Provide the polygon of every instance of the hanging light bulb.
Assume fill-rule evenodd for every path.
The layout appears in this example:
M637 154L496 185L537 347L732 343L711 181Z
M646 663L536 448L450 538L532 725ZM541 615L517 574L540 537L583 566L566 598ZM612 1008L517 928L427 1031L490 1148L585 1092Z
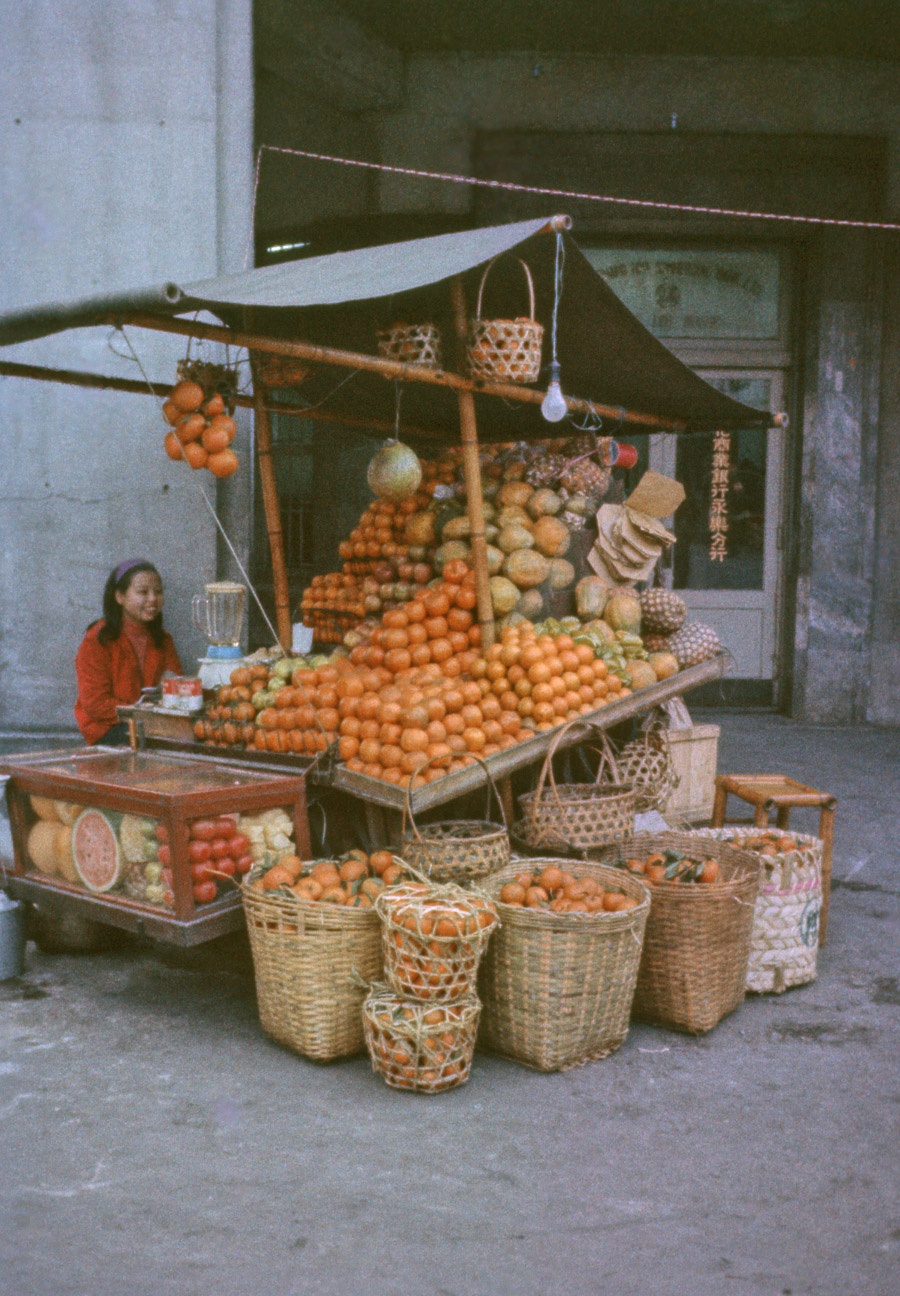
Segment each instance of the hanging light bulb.
M545 420L552 423L558 422L566 416L568 409L566 400L561 390L559 378L560 368L558 361L552 360L550 367L550 379L546 394L541 404L541 412Z

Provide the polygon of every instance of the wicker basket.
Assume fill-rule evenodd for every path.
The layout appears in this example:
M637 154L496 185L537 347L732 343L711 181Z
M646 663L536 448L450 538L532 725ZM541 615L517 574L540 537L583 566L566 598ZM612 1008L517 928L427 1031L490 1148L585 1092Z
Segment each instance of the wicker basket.
M600 914L559 913L498 903L502 926L491 942L479 976L483 1010L480 1041L488 1048L541 1071L560 1070L609 1055L622 1044L627 1034L650 899L649 890L643 883L620 870L592 863L573 864L567 860L529 861L529 867L556 863L580 876L588 876L639 901L636 909ZM496 899L503 885L523 869L519 862L491 876L484 888Z
M642 812L659 808L666 801L677 782L677 778L665 733L654 729L647 729L623 748L617 759L618 770L623 781L632 784L635 790L635 811Z
M365 1047L361 1009L365 993L356 979L370 982L383 976L381 931L375 909L348 908L257 890L250 885L256 874L251 873L241 889L254 966L258 1008L262 1028L276 1041L309 1058L324 1062L360 1052Z
M442 368L442 342L440 330L430 322L420 324L397 324L389 328L379 330L377 334L379 354L385 358L409 364L425 366L438 369Z
M489 810L492 790L503 820L502 826L488 819L440 821L417 828L409 800L414 775L410 777L407 787L399 853L407 863L432 880L439 882L455 882L461 885L475 881L508 863L510 858L510 844L503 805L488 767L479 759L488 781L486 816ZM405 830L408 815L410 831Z
M556 784L552 762L560 741L573 724L584 724L580 718L561 728L548 750L535 791L519 795L519 803L524 815L517 828L530 848L558 849L561 842L570 850L585 851L630 838L634 831L635 793L633 786L620 780L614 753L606 735L601 733L601 758L595 784ZM602 782L607 772L611 775L613 782ZM549 789L544 788L549 776Z
M413 1001L396 995L387 985L376 985L371 988L363 1007L363 1021L366 1044L374 1070L392 1087L430 1094L442 1092L465 1083L469 1079L481 1006L477 998L471 997L453 1004L438 1007Z
M725 843L707 839L702 846L703 857L717 859L723 880L713 883L660 882L651 888L651 903L633 1008L636 1018L694 1034L707 1032L744 1000L755 902L761 871L756 856L733 849ZM698 837L688 833L640 834L628 842L597 852L596 859L611 864L671 849L689 855L698 853Z
M406 882L389 888L377 897L374 907L382 921L384 971L391 988L399 995L436 1004L461 1000L475 993L477 969L488 939L498 921L496 909L488 900L453 884L443 886Z
M535 312L534 286L530 270L524 261L517 258L525 273L529 295L529 317L485 320L481 317L483 293L487 277L497 258L495 257L486 266L480 281L475 318L469 321L466 355L470 374L476 378L525 384L535 382L540 375L543 326L534 318Z
M822 841L819 837L784 831L798 843L798 849L772 856L751 851L763 865L751 937L746 988L751 991L780 993L788 988L815 980L817 973L818 930L822 899ZM727 842L754 835L754 829L696 829L696 836Z

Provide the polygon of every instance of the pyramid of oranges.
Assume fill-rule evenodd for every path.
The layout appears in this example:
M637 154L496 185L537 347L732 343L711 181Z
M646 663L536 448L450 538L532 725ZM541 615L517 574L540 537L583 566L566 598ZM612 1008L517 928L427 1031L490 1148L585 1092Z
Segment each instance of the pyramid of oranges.
M207 393L199 383L190 379L183 379L174 385L162 407L163 415L170 428L165 437L164 446L167 455L172 459L185 461L194 469L206 468L217 478L232 476L239 464L238 456L230 447L237 431L236 424L228 412L225 400L220 392Z

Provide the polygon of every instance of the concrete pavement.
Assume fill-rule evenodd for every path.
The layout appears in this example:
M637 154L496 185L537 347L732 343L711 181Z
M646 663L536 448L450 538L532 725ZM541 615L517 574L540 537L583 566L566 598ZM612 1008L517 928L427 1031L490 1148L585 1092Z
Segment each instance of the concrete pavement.
M0 986L0 1290L3 1296L251 1296L409 1296L583 1296L886 1296L900 1290L897 1123L900 1004L897 951L900 739L896 730L810 728L773 715L695 713L722 726L719 770L786 772L838 796L831 918L817 982L779 996L754 996L703 1039L638 1025L612 1057L563 1074L543 1075L479 1053L467 1087L432 1099L395 1093L375 1078L365 1057L322 1068L268 1042L258 1026L249 956L243 940L230 938L188 960L134 944L92 956L47 956L29 944L25 976ZM800 814L795 826L814 830L815 817Z

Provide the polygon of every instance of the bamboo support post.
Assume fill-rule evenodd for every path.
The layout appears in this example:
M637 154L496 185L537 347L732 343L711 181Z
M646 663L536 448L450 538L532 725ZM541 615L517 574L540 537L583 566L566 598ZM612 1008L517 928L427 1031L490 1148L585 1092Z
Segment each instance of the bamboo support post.
M470 532L471 557L475 580L478 619L481 630L481 647L483 652L495 641L495 626L487 558L483 501L474 399L472 391L460 389L458 393L462 458ZM451 290L457 351L457 368L463 368L467 323L464 287L461 278L457 277L452 280Z
M271 427L265 389L254 369L254 417L256 444L262 495L272 563L277 633L284 653L290 653L292 638L289 593L281 520L277 488L272 460L272 446Z

